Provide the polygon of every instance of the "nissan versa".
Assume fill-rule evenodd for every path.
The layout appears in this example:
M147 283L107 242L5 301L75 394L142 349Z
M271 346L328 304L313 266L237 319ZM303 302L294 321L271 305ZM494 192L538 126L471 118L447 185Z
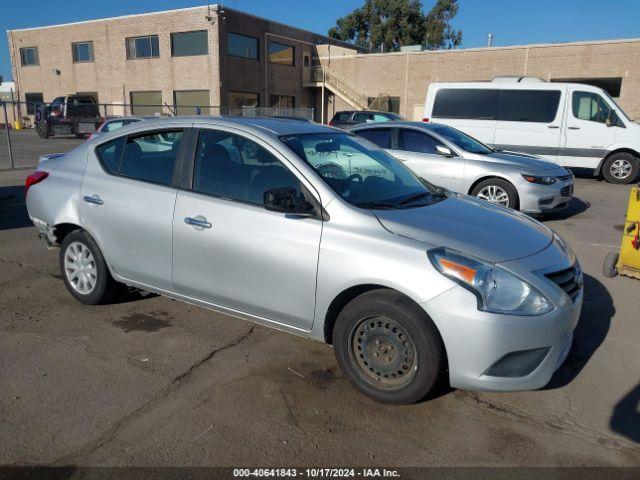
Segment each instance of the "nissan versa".
M26 182L28 213L46 243L60 247L60 265L66 286L74 297L84 304L107 303L126 285L169 296L333 345L340 366L354 386L377 401L409 404L424 397L443 373L453 387L484 390L516 390L542 388L569 352L583 299L582 273L575 257L565 242L543 225L523 214L431 186L373 143L343 131L311 123L276 119L178 117L135 123L89 141L63 156L44 160Z

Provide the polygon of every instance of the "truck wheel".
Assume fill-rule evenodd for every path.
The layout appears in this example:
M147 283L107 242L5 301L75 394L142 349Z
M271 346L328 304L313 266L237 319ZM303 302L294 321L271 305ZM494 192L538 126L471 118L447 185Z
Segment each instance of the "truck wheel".
M637 157L629 153L623 152L615 153L606 158L603 165L602 174L607 182L615 184L627 184L633 182L638 175L640 169L640 165Z
M425 397L435 384L443 368L444 360L444 348L439 334L434 324L424 311L410 299L392 290L378 289L360 295L349 303L338 316L333 333L333 344L338 363L347 378L358 390L379 402L397 404L408 404L416 402Z
M75 230L66 236L61 245L59 258L61 273L65 284L70 293L83 304L91 305L108 303L120 292L122 285L112 278L105 261L97 245L88 233L82 230Z
M618 275L617 265L619 257L619 254L615 252L609 252L606 256L603 265L603 275L608 278L612 278Z
M45 139L50 137L51 135L50 129L49 125L45 122L39 122L37 126L37 132L39 136L39 137Z
M491 178L481 182L472 189L471 195L490 203L513 209L518 209L518 195L517 191L512 184L507 181L497 178Z

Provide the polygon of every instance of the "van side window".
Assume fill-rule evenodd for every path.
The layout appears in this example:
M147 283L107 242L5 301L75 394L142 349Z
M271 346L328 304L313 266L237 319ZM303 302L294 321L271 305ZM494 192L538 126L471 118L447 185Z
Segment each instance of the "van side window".
M499 89L473 89L457 88L455 89L442 89L437 92L434 102L432 117L437 118L466 119L489 120L495 120L497 117Z
M590 92L578 91L574 91L572 97L572 107L574 118L601 123L605 123L611 112L611 109L608 104L604 101L600 95Z
M392 129L388 128L377 128L375 129L368 129L357 132L357 135L362 137L368 140L376 145L381 148L386 149L391 148L391 135Z
M414 130L408 129L400 129L400 150L420 153L433 154L437 154L436 146L445 146L444 144L428 134Z
M525 122L551 123L555 120L561 95L561 91L549 90L501 90L499 98L498 120L502 121Z
M182 137L182 130L146 132L142 134L128 137L125 145L119 170L119 175L139 180L165 185L171 185L174 167Z

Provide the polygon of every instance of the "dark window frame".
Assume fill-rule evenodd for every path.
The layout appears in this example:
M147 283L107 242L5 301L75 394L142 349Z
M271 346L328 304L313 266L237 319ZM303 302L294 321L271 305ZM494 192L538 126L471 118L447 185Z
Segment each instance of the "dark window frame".
M209 54L209 32L205 28L200 30L187 31L179 32L171 32L170 37L171 57L182 57L201 56L205 56ZM206 40L205 45L205 52L203 53L188 54L178 55L175 54L174 39L176 36L192 34L196 34L199 33L205 33Z
M269 40L267 46L267 57L270 64L283 66L288 67L296 67L296 48L295 46L271 40ZM283 63L275 62L271 60L271 48L270 48L272 44L280 46L289 48L292 50L291 63Z
M436 93L432 109L431 116L433 118L457 119L491 121L496 121L498 116L499 96L500 89L496 88L453 88L452 87L439 89ZM484 102L488 102L489 111L487 116L471 116L462 114L452 115L449 114L443 115L438 112L438 108L442 108L442 104L438 105L440 95L446 95L453 92L462 92L468 94L472 92L474 94L478 93L488 95ZM444 107L448 110L460 108L448 106ZM461 103L469 104L473 102L467 100ZM472 103L477 106L477 100Z
M71 44L72 54L72 59L73 63L92 63L95 61L93 41L87 41L74 42ZM76 46L86 44L89 46L89 60L78 60L77 55Z
M19 48L21 67L39 66L39 50L37 46L33 46L29 47L23 47ZM34 50L34 63L27 63L25 53L28 50Z
M385 149L394 149L395 140L396 132L395 134L396 127L386 127L378 126L374 128L366 128L359 130L354 131L355 134L362 137L380 148ZM388 132L389 136L389 146L385 147L381 146L375 142L374 142L362 134L370 133L371 132Z
M414 153L418 154L431 155L437 155L437 151L434 146L434 152L424 152L412 150L406 150L404 143L404 139L403 132L409 132L424 136L445 147L450 149L452 153L455 157L459 157L459 155L454 149L450 147L444 142L435 136L428 132L422 129L413 128L407 127L398 127L397 144L396 149L402 151Z
M260 38L229 31L227 34L227 46L226 50L227 56L234 58L238 58L246 60L256 61L260 61ZM256 53L255 58L248 56L235 55L229 52L229 48L231 43L229 39L231 35L241 37L257 41L256 42Z
M497 121L524 123L553 123L558 116L560 109L560 101L562 97L562 91L553 89L514 89L504 88L500 90L498 100ZM511 114L514 111L513 106L518 104L514 100L524 103L524 97L527 95L536 95L537 93L540 97L537 101L531 102L537 105L542 105L542 97L546 97L543 101L550 102L549 106L554 103L553 114L551 117L542 117L522 119L505 118L507 113ZM511 95L515 97L520 93L521 99L513 99L509 101L505 101L505 97ZM541 113L533 111L536 109L526 109L528 114L535 113ZM507 111L511 108L511 112Z
M150 34L148 35L143 35L131 37L125 37L126 60L146 60L160 58L160 49L159 34ZM137 50L135 47L135 40L146 39L144 38L149 38L151 55L142 57L137 55ZM157 39L157 55L153 55L153 38Z

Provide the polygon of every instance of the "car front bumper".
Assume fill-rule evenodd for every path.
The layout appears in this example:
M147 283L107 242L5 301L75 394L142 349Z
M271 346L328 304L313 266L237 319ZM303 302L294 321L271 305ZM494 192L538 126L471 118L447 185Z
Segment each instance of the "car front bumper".
M574 183L572 178L571 180L559 181L551 185L547 185L535 184L524 181L517 186L520 203L520 211L531 214L540 214L553 212L566 208L573 197L574 189Z
M582 289L572 302L567 301L547 314L539 316L520 316L488 313L478 310L476 297L463 287L457 286L421 305L434 321L441 334L447 354L450 384L455 388L478 390L509 391L538 389L546 385L567 356L572 344L574 330L580 316L583 294ZM543 353L535 360L536 364L526 368L527 374L520 376L497 376L486 373L501 360L523 357L523 353L533 350Z

